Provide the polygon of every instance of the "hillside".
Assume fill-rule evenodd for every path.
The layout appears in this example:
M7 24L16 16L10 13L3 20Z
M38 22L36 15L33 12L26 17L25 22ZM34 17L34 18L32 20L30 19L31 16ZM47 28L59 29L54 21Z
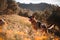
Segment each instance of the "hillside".
M31 28L31 23L28 21L28 18L21 17L17 15L2 15L2 16L0 16L1 19L4 19L6 21L6 24L7 24L6 29L4 25L4 29L3 29L5 32L7 34L5 35L7 39L6 40L16 40L16 39L14 39L15 37L13 37L19 35L21 31L21 35L23 35L24 34L25 35L27 33L27 31L30 31L28 29L30 29ZM27 20L25 21L25 20ZM2 35L4 37L4 36ZM18 18L19 18L19 19ZM25 32L26 31L26 32ZM19 36L18 36L19 37ZM19 38L18 39L19 39Z
M1 37L4 38L4 40L6 39L6 40L43 40L44 39L44 40L50 40L52 36L53 37L52 39L54 39L54 40L56 39L59 40L59 38L50 34L48 34L44 32L42 33L40 30L36 31L32 27L31 23L30 23L28 18L22 17L17 15L2 15L2 16L0 16L1 19L4 19L5 22L6 22L6 24L5 25L6 25L6 27L4 26L4 29L3 29L6 34L4 35L4 37L2 33L0 39L1 40ZM47 36L47 35L49 35ZM7 24L7 25L6 24Z
M23 9L18 6L17 2L15 2L15 0L0 0L0 3L1 5L0 5L0 40L60 40L60 37L59 37L59 29L58 32L56 34L58 34L58 36L54 34L55 30L51 30L51 31L54 31L54 32L49 33L47 29L45 30L43 28L41 28L40 29L39 28L36 30L34 29L34 26L38 27L38 25L37 26L36 25L34 25L35 23L34 21L31 23L30 18L27 17L31 16L33 13L37 13L37 15L36 14L34 14L34 16L39 17L37 19L45 21L45 20L42 19L47 18L50 15L50 18L48 19L48 23L51 20L51 16L53 16L52 20L54 18L55 19L54 17L54 14L49 14L51 12L48 10L49 12L46 11L42 11L40 12L38 11L38 12L32 12L32 10L38 10L37 8L39 8L40 11L40 6L39 6L40 4L38 5L37 6L33 4L33 7L30 8L33 8L31 11L29 9L27 9L27 12L26 9ZM60 9L58 8L59 10L56 11L55 13L58 13L57 16L55 16L55 17L59 17L57 21L59 20L60 17L59 16L60 16L60 15L58 15L60 13ZM41 10L44 10L45 8L43 8L48 6L44 6L45 4L42 4L42 6L41 7L43 7ZM46 22L43 22L43 24L46 24L46 26L48 26L48 24L46 24ZM32 6L31 3L30 6ZM27 6L26 8L28 8ZM30 13L31 15L29 15ZM32 24L34 22L34 24ZM41 26L39 26L40 28ZM57 11L59 11L57 12ZM19 15L19 14L21 14ZM39 24L39 25L41 25ZM28 5L29 6L29 5ZM48 5L49 6L49 5ZM36 7L35 7L36 6ZM44 7L43 7L44 6ZM33 8L34 7L34 8ZM35 8L36 8L36 9ZM29 14L28 13L29 13ZM32 14L31 14L32 13ZM27 14L28 14L28 15ZM40 18L40 19L39 18ZM52 22L52 21L51 21ZM60 22L60 21L59 21ZM60 24L60 23L59 23ZM34 26L33 25L34 25ZM54 29L54 28L53 28ZM47 31L47 32L46 32Z
M52 5L50 4L45 3L35 4L30 4L18 3L19 7L25 9L29 9L33 11L37 11L36 10L40 11L41 10L42 11L46 9L46 8L51 9L52 9Z

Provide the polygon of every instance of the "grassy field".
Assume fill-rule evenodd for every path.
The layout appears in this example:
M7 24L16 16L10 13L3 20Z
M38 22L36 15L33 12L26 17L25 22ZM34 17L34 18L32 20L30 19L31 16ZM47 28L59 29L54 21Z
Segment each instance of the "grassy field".
M3 29L1 29L0 31L2 31L2 33L0 33L0 40L60 40L59 38L51 34L48 34L49 33L41 32L41 30L37 30L36 32L33 28L31 22L29 22L29 18L23 17L17 15L2 15L0 16L0 19L3 19L5 21L5 24L3 25ZM1 25L0 27L2 27ZM2 31L3 30L3 31Z

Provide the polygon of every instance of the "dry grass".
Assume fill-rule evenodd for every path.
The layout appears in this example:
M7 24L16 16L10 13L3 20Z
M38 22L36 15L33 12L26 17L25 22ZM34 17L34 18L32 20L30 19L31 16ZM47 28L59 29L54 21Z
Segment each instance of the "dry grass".
M30 23L28 18L22 17L17 15L2 15L0 16L1 19L4 19L6 23L3 27L5 28L1 30L4 30L4 33L6 33L6 34L4 34L4 37L2 33L2 37L0 37L0 40L3 40L4 39L4 40L59 40L59 38L54 36L54 35L53 38L51 38L52 35L48 34L44 32L43 33L40 30L35 31L32 27L31 23ZM6 25L6 26L5 26ZM0 35L1 36L1 35ZM3 38L2 38L3 37Z

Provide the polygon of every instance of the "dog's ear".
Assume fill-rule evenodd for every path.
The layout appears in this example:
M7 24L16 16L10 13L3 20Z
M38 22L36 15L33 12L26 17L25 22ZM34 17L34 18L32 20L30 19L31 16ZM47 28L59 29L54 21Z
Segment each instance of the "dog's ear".
M3 19L0 19L0 25L4 25L5 23Z
M30 19L34 17L30 16L27 18L31 18Z
M31 16L27 17L30 18L31 18Z

